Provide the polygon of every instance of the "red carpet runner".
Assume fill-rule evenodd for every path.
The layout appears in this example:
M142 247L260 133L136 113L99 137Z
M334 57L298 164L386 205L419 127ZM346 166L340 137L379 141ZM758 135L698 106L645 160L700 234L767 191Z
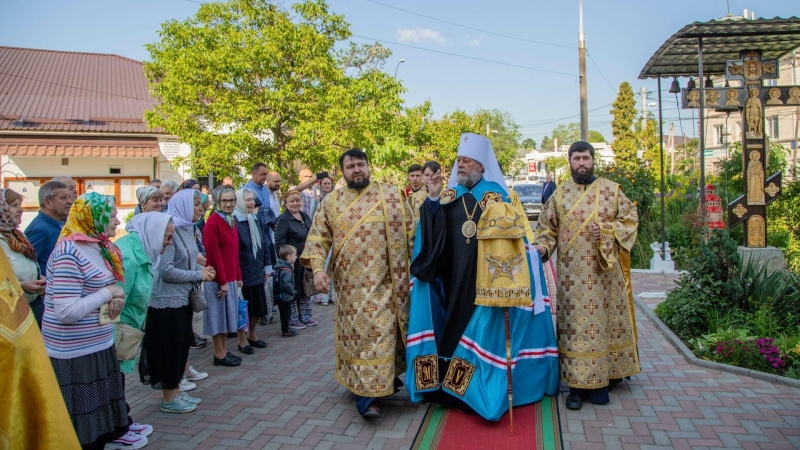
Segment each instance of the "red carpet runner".
M540 402L514 408L514 436L509 436L509 416L507 412L498 422L488 421L477 415L468 415L459 410L445 408L438 405L430 405L412 448L422 450L434 449L443 450L484 449L488 450L543 449L561 449L562 445L558 411L558 402L556 397L545 397Z

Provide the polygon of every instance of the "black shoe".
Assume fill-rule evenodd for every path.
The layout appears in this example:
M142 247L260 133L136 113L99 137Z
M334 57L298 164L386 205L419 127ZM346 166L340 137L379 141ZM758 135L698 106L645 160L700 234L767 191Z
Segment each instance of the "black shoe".
M192 349L198 349L206 347L207 343L205 341L195 340L191 346L189 347Z
M241 360L233 359L227 354L225 358L221 359L214 357L213 362L214 366L224 366L233 367L241 365Z
M227 358L231 358L235 360L241 361L243 359L240 357L235 355L230 352L227 352L226 356Z
M239 335L235 332L230 332L225 336L228 338L235 338Z
M245 354L251 354L255 353L254 348L249 345L243 347L239 345L238 348L239 351Z
M252 347L261 348L267 348L267 343L262 340L253 341L248 338L248 342Z
M282 337L286 338L289 337L293 337L297 335L298 334L295 330L289 329L288 331L284 332L282 332Z
M569 409L576 410L580 410L582 407L582 399L580 394L570 394L566 399L565 406Z
M203 337L202 337L196 333L193 333L195 343L200 342L207 343L208 339Z

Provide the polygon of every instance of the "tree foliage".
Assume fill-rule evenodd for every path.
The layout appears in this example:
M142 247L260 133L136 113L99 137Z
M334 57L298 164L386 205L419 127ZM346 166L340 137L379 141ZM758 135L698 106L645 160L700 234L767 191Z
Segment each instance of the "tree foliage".
M256 161L264 162L274 169L290 175L296 159L315 170L332 166L342 149L355 146L370 148L383 143L394 119L401 112L403 87L381 69L390 52L379 44L359 46L353 44L338 51L334 47L351 35L343 16L330 13L323 0L306 0L287 8L269 0L232 0L224 3L203 3L195 16L182 21L170 20L161 25L159 42L145 46L151 56L145 67L152 94L160 101L146 116L147 123L179 137L197 152L191 159L198 172L215 171L234 174Z
M656 133L657 122L654 120L647 120L645 127L641 132L639 136L639 141L643 150L643 154L642 158L646 165L649 165L652 176L657 179L660 179L660 169L661 165L660 160L660 149L657 132Z
M612 121L612 132L614 139L612 146L615 156L615 165L624 170L634 171L641 163L637 155L638 146L637 138L633 128L633 123L635 119L637 112L635 108L636 101L631 86L628 82L623 82L620 86L617 98L612 105L613 109L609 112L615 117Z
M580 123L576 122L571 122L567 124L560 124L554 128L551 134L553 138L558 140L559 147L562 145L569 145L581 139L580 128ZM606 142L604 136L599 132L595 130L589 130L589 134L588 136L589 142Z
M531 138L527 138L523 140L521 144L523 148L528 149L536 149L536 145L537 145L535 140Z

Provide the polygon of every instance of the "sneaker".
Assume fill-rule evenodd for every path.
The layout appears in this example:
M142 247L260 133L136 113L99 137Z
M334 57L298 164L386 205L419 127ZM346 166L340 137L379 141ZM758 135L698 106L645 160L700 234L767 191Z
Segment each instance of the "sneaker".
M161 412L172 413L187 413L195 411L197 409L197 405L183 401L177 397L173 401L169 402L161 401L160 408Z
M200 404L203 401L199 398L190 396L184 392L180 392L177 396L176 398L188 403L196 405Z
M206 347L207 343L208 342L195 340L190 346L191 349L200 349Z
M179 389L182 391L190 391L196 388L196 384L189 381L188 382L186 378L182 378L181 383L180 381Z
M304 325L309 326L315 326L319 323L318 322L312 319L307 320L309 321L304 322L303 321Z
M297 335L298 333L294 330L290 329L286 332L282 332L282 337L293 337Z
M104 447L106 449L138 449L148 445L148 440L146 437L129 431L124 435L113 441L106 443Z
M197 381L202 380L208 377L208 373L203 372L199 372L190 365L188 369L184 374L184 379L190 381Z
M149 436L153 431L153 426L146 424L132 423L129 427L129 432L132 432L141 436Z
M289 325L289 328L295 330L301 330L307 328L306 325L299 321L297 322L295 322Z
M277 306L273 306L272 311L273 314L278 314L279 310L278 312L278 308Z

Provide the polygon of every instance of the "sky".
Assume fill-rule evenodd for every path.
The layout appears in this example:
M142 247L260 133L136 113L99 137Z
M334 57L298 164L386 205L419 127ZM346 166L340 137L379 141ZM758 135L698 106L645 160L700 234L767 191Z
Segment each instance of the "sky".
M578 0L328 0L331 12L343 15L351 25L352 41L360 44L378 41L393 51L383 70L397 76L407 90L403 97L407 107L430 100L437 118L458 108L472 113L476 108L499 109L508 112L520 126L522 134L539 142L559 124L579 121L578 40ZM689 23L720 18L729 13L740 16L745 8L755 11L756 17L787 17L798 14L797 0L584 0L584 24L586 36L589 126L611 140L610 110L621 82L630 82L638 99L641 86L648 90L648 103L657 101L656 80L637 80L642 67L667 38ZM184 20L197 12L199 0L51 0L24 1L0 0L0 45L31 48L116 54L139 60L149 59L144 44L158 41L160 24L171 19ZM666 92L671 80L662 80L664 119L680 130L674 96ZM695 133L687 110L680 113L687 137ZM279 2L288 6L292 0Z

